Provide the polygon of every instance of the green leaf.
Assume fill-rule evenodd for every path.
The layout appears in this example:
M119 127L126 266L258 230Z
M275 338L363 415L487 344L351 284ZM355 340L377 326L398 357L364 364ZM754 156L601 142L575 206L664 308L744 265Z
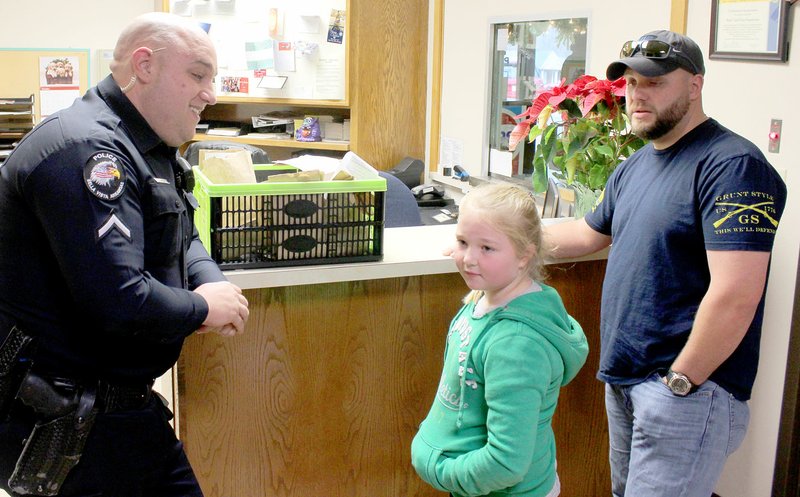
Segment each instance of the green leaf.
M585 148L584 144L582 143L584 136L580 136L568 143L568 147L565 151L566 157L571 157L575 155L580 154Z
M541 150L542 156L546 164L552 163L558 152L558 148L559 142L558 137L555 132L557 126L550 126L545 131L540 142L538 149Z
M543 136L543 142L550 142L558 126L556 125L549 125L545 130Z
M534 192L539 193L543 193L547 191L549 182L547 173L547 169L545 164L543 158L540 156L535 158L533 163L534 171L532 176L533 188Z
M565 167L567 178L567 183L570 184L575 180L575 174L580 162L579 158L576 156L569 158L565 163Z
M611 146L607 145L601 145L594 147L594 151L595 150L601 154L608 157L613 158L614 154L614 151Z
M541 136L542 130L538 126L532 126L529 133L528 138L528 142L533 142L540 134Z
M620 132L626 129L627 123L627 117L623 111L619 106L617 109L617 113L614 118L612 122L612 126L615 131Z
M600 189L604 187L610 173L607 168L600 165L596 165L590 169L588 177L588 186L592 189Z

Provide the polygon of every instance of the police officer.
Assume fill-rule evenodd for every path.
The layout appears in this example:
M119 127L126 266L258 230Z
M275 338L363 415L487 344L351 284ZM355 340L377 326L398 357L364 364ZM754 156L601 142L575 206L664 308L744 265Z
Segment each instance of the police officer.
M176 362L184 339L195 331L231 336L242 332L248 317L248 304L240 289L227 281L201 244L192 223L191 175L178 161L176 147L191 139L203 108L216 102L212 80L216 73L216 52L205 31L175 15L153 12L136 18L119 36L109 76L69 108L50 116L27 135L0 168L0 344L0 377L9 392L0 402L7 407L0 422L0 487L16 495L202 496L201 490L184 453L169 424L171 413L149 387ZM32 339L18 348L20 335ZM12 385L10 371L19 372Z

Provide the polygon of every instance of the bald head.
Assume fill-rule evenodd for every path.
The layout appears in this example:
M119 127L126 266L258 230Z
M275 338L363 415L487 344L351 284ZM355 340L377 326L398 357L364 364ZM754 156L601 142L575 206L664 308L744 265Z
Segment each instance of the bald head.
M118 81L126 80L131 74L127 67L135 50L140 47L147 47L154 49L165 47L175 47L183 50L200 40L207 40L207 34L196 24L189 22L185 18L172 14L160 12L153 12L138 16L123 30L118 39L113 54L113 60L110 65L111 72Z
M148 13L134 19L121 33L114 51L114 57L110 67L114 79L129 100L163 141L172 146L178 146L192 137L201 112L208 105L213 105L216 101L213 82L216 71L216 52L210 37L198 25L182 17L166 13Z

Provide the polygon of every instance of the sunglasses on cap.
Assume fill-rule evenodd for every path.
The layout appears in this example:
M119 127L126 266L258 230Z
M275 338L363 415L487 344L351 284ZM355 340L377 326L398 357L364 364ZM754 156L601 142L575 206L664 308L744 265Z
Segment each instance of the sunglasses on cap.
M682 58L690 64L695 74L699 74L701 72L691 59L668 43L658 40L631 40L624 43L620 51L620 58L632 57L638 52L644 57L652 59L667 59L672 52L677 56Z

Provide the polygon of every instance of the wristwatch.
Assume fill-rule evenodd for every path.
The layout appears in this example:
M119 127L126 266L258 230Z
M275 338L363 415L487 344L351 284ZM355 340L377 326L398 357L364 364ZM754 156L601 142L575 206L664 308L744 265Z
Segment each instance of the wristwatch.
M685 396L692 391L695 387L686 375L682 373L674 371L670 369L665 378L666 384L673 394L679 396Z

